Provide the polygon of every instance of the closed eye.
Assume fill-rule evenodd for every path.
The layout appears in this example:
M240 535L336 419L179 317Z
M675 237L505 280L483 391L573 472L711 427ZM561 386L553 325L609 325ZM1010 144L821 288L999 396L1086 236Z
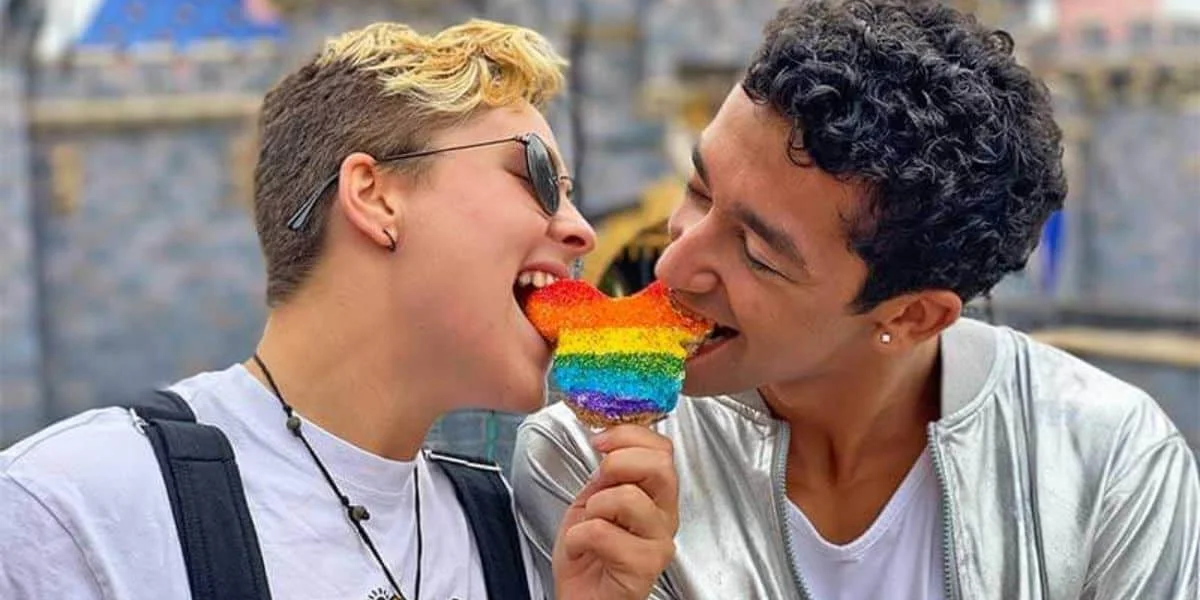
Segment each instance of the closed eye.
M532 194L535 189L533 185L532 181L527 174L514 172L509 171L512 175L523 182L523 183Z
M786 278L778 271L765 262L755 257L749 247L746 231L740 230L738 234L740 245L740 249L747 266L753 270Z
M708 208L712 203L712 198L699 189L695 184L688 182L686 189L686 196L691 201L702 207Z

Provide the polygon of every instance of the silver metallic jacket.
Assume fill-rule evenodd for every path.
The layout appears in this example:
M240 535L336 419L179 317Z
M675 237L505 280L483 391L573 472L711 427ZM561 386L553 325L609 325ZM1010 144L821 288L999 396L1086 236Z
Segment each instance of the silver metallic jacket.
M1200 599L1200 484L1194 455L1168 418L1146 394L1066 354L1013 331L963 319L942 334L942 418L928 427L928 442L939 480L942 502L945 595L947 599ZM784 468L790 433L786 424L773 418L758 393L681 400L676 412L655 427L674 441L680 484L680 522L676 558L657 583L651 597L694 600L769 599L808 599L803 574L795 572L785 514ZM549 556L562 513L599 462L587 441L590 434L563 405L555 405L528 419L519 431L512 477L521 528L533 546L544 581L549 581Z

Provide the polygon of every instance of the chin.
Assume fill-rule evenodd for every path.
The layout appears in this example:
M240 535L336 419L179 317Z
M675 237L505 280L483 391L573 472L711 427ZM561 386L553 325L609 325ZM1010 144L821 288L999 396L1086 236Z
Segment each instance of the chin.
M690 380L685 380L680 392L685 396L696 397L716 396L728 393L724 386L705 381L698 382L694 382Z
M689 366L686 370L681 392L685 395L695 397L715 396L738 393L759 387L757 385L744 379L729 371L714 372L710 369L695 369Z
M546 406L547 402L547 392L546 379L544 374L534 379L529 385L527 385L520 389L524 390L520 395L514 398L514 406L510 412L525 414L531 414L540 410Z
M536 412L545 406L546 400L545 376L541 373L529 374L522 373L518 376L513 375L519 371L515 368L503 379L488 387L492 392L490 396L483 396L481 404L483 409L524 415Z
M522 399L523 400L506 412L524 415L531 415L545 408L547 401L545 388L541 388L535 393Z

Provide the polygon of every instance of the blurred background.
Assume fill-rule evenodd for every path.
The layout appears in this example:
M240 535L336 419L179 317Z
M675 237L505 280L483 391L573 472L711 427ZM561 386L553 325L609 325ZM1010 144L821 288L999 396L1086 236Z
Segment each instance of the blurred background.
M600 235L598 250L585 262L583 276L617 295L645 286L665 241L664 221L681 194L693 140L740 74L777 0L0 0L0 447L78 410L125 402L141 389L244 360L259 336L264 315L262 263L248 211L256 149L254 123L261 96L279 76L313 54L324 37L377 20L400 20L428 32L476 16L523 24L543 32L571 61L568 95L551 109L551 121L579 182L577 201ZM1065 135L1071 191L1066 209L1047 224L1042 245L1027 270L1004 281L990 299L971 306L972 315L1031 332L1149 391L1200 451L1200 0L963 0L951 2L1012 33L1022 60L1046 79L1054 94ZM448 416L431 433L429 445L508 461L517 416L471 411Z

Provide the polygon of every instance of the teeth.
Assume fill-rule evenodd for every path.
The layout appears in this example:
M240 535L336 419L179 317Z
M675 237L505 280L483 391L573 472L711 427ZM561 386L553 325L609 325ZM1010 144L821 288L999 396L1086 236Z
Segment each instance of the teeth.
M527 271L521 273L516 280L519 286L532 286L535 288L543 288L558 281L558 277L550 273L539 271Z

